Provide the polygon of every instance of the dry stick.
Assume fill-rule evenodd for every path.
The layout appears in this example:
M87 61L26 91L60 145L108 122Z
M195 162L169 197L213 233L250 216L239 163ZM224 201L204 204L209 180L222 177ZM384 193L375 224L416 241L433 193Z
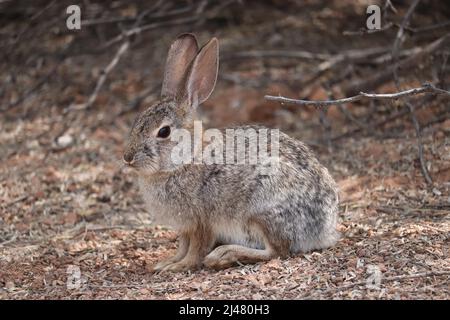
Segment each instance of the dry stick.
M447 109L446 111L441 114L437 117L430 121L422 125L422 127L428 127L433 125L439 123L443 122L449 119L450 119L450 110Z
M362 35L372 34L374 33L383 32L390 29L394 27L401 28L401 25L395 23L389 22L383 27L379 29L366 29L362 28L356 31L344 31L343 34L347 36ZM446 28L446 27L450 26L450 21L445 21L440 23L418 28L413 28L405 26L403 29L411 33L421 33L433 31L440 29Z
M325 71L330 69L336 65L350 60L355 61L368 58L374 55L385 53L387 51L385 47L377 47L375 48L361 49L351 50L345 51L336 55L332 57L327 61L322 62L318 67L318 72L321 73Z
M398 54L401 43L403 40L404 32L405 28L409 22L415 9L420 1L421 0L414 0L414 1L410 6L408 9L407 13L405 15L397 33L394 43L392 51L392 56L394 61L398 59L397 53ZM398 69L398 64L396 63L394 67L394 70Z
M84 27L93 26L101 24L111 24L123 22L131 22L137 20L140 15L132 17L115 17L99 19L91 20L81 20L81 26ZM147 18L167 18L179 15L191 11L192 7L190 5L185 7L166 12L157 12L148 16Z
M9 239L2 242L0 242L0 247L6 246L8 244L13 242L17 239L18 235L17 233L13 233L15 234Z
M9 202L4 205L3 206L4 209L9 207L10 206L19 202L21 202L27 199L28 199L29 196L28 195L25 195L21 196Z
M389 122L393 121L404 116L409 113L409 110L407 110L403 109L391 115L384 119L380 120L376 122L371 126L376 127L378 127L384 125ZM346 137L350 136L359 132L362 131L362 128L358 127L357 128L350 130L335 136L330 140L335 141L336 141ZM423 100L419 107L421 109L425 108L427 105L426 100Z
M226 54L223 58L223 60L238 58L277 58L281 57L284 58L305 59L318 60L329 60L332 56L328 54L319 53L315 53L307 51L302 51L294 50L296 51L286 50L253 50L251 51L246 51L229 54Z
M359 49L349 50L333 55L325 53L314 53L306 51L290 51L280 50L254 51L242 52L234 54L225 54L223 60L239 58L263 58L265 57L270 58L275 57L304 59L323 60L318 66L313 74L302 82L305 83L311 83L315 81L327 71L346 61L350 61L355 62L367 59L373 56L389 52L389 48L385 47L375 47L377 48ZM235 79L226 79L234 82Z
M433 181L430 175L429 174L424 157L423 151L424 149L422 141L422 138L420 125L415 115L415 109L413 105L409 102L405 100L405 103L410 113L411 119L413 123L416 134L418 149L419 158L421 166L421 170L426 181L428 185L432 185Z
M141 93L134 99L130 102L128 104L126 108L122 108L119 112L113 115L108 119L105 119L105 121L100 121L95 125L91 128L91 131L95 131L98 127L103 126L111 125L112 124L121 116L138 108L141 104L147 97L158 89L159 89L160 85L160 84L155 85L155 86L148 88ZM123 163L122 159L119 163Z
M376 33L383 32L392 28L395 25L391 22L390 22L386 24L386 25L379 29L374 29L360 28L360 29L356 31L346 30L348 31L343 31L343 35L348 36L360 35L364 35Z
M406 30L410 32L415 33L428 32L443 28L450 26L450 19L449 21L445 21L440 23L427 26L418 28L415 28L405 27Z
M58 65L54 67L36 83L33 87L28 90L21 96L15 101L6 106L2 108L0 108L0 112L3 112L8 110L14 108L19 105L23 102L27 100L31 95L47 82L47 81L55 72L58 66Z
M390 47L375 47L377 48L357 49L349 50L333 55L326 53L315 53L307 51L274 50L256 50L234 53L225 53L222 58L222 60L242 59L251 58L278 58L297 59L320 60L324 61L318 65L315 73L303 82L305 83L309 83L313 82L325 72L345 62L350 61L354 62L363 61L373 56L381 54L384 60L387 60L390 56ZM424 49L420 48L414 48L409 50L402 50L401 55L408 56ZM234 78L222 76L228 81L237 82ZM383 61L374 60L373 62L382 63Z
M121 41L122 39L131 37L140 34L145 31L156 29L162 27L179 25L192 23L200 20L204 21L211 18L215 15L213 14L202 13L207 3L208 2L201 2L197 9L197 12L192 15L172 20L152 23L138 27L135 27L115 37L106 43L102 48L106 48L116 43ZM229 1L224 1L219 8L220 9L235 1L233 0Z
M391 57L392 52L390 51L385 54L380 56L376 58L372 61L375 64L384 64L390 62L392 62L392 55ZM398 56L402 56L403 57L407 56L411 56L419 53L424 49L420 47L414 47L414 48L403 50L399 52Z
M8 46L9 47L15 48L15 44L19 42L24 34L30 30L30 29L34 29L31 27L33 24L29 22L31 22L35 20L40 17L43 13L53 6L56 2L56 0L54 0L51 2L46 6L42 9L40 10L31 17L27 19L27 25L25 28L18 32L14 39ZM56 20L54 20L50 20L50 24L51 22Z
M334 105L345 104L351 102L359 101L365 99L389 100L398 99L403 97L408 96L426 93L445 94L450 96L450 91L448 91L438 88L431 84L423 84L422 87L414 88L396 93L386 94L369 93L361 92L357 95L351 97L333 100L322 100L318 101L306 100L293 99L280 96L265 95L265 99L272 101L276 101L285 104L297 105L310 106L321 106L319 107Z
M395 14L397 14L397 10L394 6L390 0L386 0L383 10L384 11L383 14L386 14L387 13L387 9L391 9Z
M99 92L103 85L108 75L118 63L120 59L128 49L130 44L129 41L125 41L119 48L114 57L111 61L102 72L97 82L96 86L94 90L90 96L87 102L83 104L76 105L69 107L69 110L82 110L90 108L95 101L97 97Z
M340 53L336 55L331 57L330 59L319 64L314 73L309 77L303 81L304 84L309 83L313 83L323 75L324 73L340 64L350 61L354 63L359 61L363 61L373 56L381 54L387 52L386 48L379 47L377 48L360 49L345 51Z
M97 84L93 92L89 98L86 104L81 105L81 109L86 109L90 107L96 99L98 94L106 79L108 75L118 63L120 59L128 49L130 45L128 37L122 44L119 48L114 57L105 69L103 70L101 75L97 82ZM148 14L148 11L146 10L137 17L133 27L133 29L137 27L141 22L144 17ZM158 2L154 7L158 6L160 2Z
M83 104L71 105L63 110L63 114L66 114L74 110L85 110L90 108L97 98L99 92L107 78L108 74L112 71L129 47L130 44L128 40L120 46L114 57L111 61L102 72L101 75L97 81L96 87L88 99L86 103ZM55 141L66 132L70 124L69 120L66 120L61 130L57 134L53 140ZM52 151L51 147L45 154L43 161L45 161Z
M373 135L377 136L377 135L374 130L373 126L369 123L367 123L358 119L350 112L344 107L341 105L337 105L339 110L344 116L344 117L357 125L357 127L363 131L370 131Z
M399 29L393 46L392 53L392 59L395 61L393 71L394 81L396 86L399 91L400 88L400 82L398 76L398 70L399 66L398 59L398 53L401 46L403 39L405 27L408 25L414 11L420 1L421 0L415 0L411 5L408 10L401 24ZM420 125L415 115L415 109L413 105L406 99L405 103L410 113L411 118L416 134L417 139L419 160L421 165L421 170L424 177L428 185L432 185L433 183L432 179L428 171L423 153L424 149L423 145Z
M138 27L133 28L115 37L102 46L103 49L109 47L114 44L130 37L141 33L145 31L152 30L160 27L171 26L189 23L193 22L200 17L194 16L189 16L178 19L160 22L153 23Z
M372 56L389 52L388 47L377 47L375 48L361 49L349 50L333 55L326 53L315 53L306 51L274 50L256 50L241 52L231 54L227 54L222 58L225 60L239 58L280 58L278 57L287 58L299 59L322 60L324 61L318 66L318 72L323 72L340 63L350 60L356 60L366 59Z
M435 207L428 207L416 208L401 206L403 207L393 206L380 206L378 207L374 207L375 210L384 212L389 213L397 213L398 211L402 211L399 213L408 213L406 214L413 212L427 212L440 211L441 214L446 214L450 213L450 210L447 209L450 208L450 206L446 207L439 207L441 208Z
M364 80L359 79L350 83L343 88L343 92L347 95L353 95L359 92L364 91L370 91L376 88L387 81L391 79L392 75L392 70L388 68L384 68L381 72L374 75ZM402 60L398 64L398 68L405 69L412 67L422 58L434 52L446 44L446 42L450 36L450 34L447 34L434 41L412 55Z
M370 94L361 92L360 94L352 97L334 100L330 100L316 101L292 99L279 96L274 96L266 95L265 99L287 104L311 106L322 106L339 105L361 100L365 99L382 100L391 100L400 98L405 96L426 93L444 94L450 96L450 92L436 87L431 84L424 84L422 87L410 89L405 91L391 94ZM403 110L375 123L372 127L377 127L404 116L410 112L407 110ZM349 136L362 130L361 126L354 129L335 136L331 138L331 141L335 141ZM424 103L421 107L425 106Z

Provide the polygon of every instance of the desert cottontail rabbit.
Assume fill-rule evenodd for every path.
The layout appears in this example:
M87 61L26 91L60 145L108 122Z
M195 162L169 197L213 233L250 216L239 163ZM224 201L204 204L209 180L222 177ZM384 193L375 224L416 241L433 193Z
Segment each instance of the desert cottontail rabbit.
M158 223L169 225L178 231L180 244L176 255L153 266L156 271L180 271L197 268L203 264L208 267L223 268L238 262L249 263L287 256L294 253L323 248L333 245L338 239L337 225L338 194L336 185L326 168L321 165L306 145L282 133L279 134L278 169L274 174L261 175L253 164L189 163L174 163L170 155L176 143L171 137L177 129L182 129L193 132L196 107L210 96L215 86L218 70L218 41L215 37L199 49L196 38L190 34L183 34L176 39L169 50L160 100L139 115L132 128L129 141L124 154L124 162L137 171L139 186L150 212Z

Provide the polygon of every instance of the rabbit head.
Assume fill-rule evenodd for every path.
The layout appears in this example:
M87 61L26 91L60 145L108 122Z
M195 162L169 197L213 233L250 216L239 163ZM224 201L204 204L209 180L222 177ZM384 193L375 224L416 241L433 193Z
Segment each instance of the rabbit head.
M215 86L218 70L218 42L216 38L211 39L208 43L199 50L196 38L191 34L182 34L172 44L167 57L160 100L155 103L138 116L131 130L129 141L123 156L124 162L131 167L148 174L174 170L177 166L171 160L171 152L176 143L171 140L171 134L178 129L187 129L191 131L196 108L210 96Z

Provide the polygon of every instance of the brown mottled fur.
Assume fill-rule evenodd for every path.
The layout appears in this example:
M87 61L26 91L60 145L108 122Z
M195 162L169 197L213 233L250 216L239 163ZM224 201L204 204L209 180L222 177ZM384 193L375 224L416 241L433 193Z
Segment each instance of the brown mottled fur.
M158 135L159 130L163 127L192 129L196 107L207 99L214 88L218 70L218 41L214 38L199 50L195 36L183 33L174 43L169 51L161 100L142 113L132 127L129 143L124 154L124 162L137 170L140 190L155 221L172 226L180 233L180 246L175 256L154 266L155 271L180 271L198 268L203 264L212 268L223 268L238 263L252 263L330 246L339 238L336 230L338 198L336 185L326 168L321 165L306 145L282 133L279 137L279 170L272 175L267 176L259 174L258 165L248 164L174 164L169 156L175 143ZM244 130L262 128L246 126L239 128Z

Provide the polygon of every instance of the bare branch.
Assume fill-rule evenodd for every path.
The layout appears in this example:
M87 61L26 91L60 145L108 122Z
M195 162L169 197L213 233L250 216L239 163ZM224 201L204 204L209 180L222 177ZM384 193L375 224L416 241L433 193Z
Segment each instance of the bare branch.
M394 27L400 29L402 24L399 24L390 22L386 24L386 25L379 29L370 29L362 28L355 31L351 30L343 31L343 35L348 36L359 36L377 33L386 31L391 29ZM434 24L428 26L416 28L405 26L402 28L412 34L423 33L437 30L446 28L446 27L450 26L450 21L445 21L440 23Z
M406 30L413 33L418 33L434 31L438 29L442 29L447 27L450 26L450 20L428 26L417 28L405 27L405 31Z
M405 28L408 25L414 11L420 1L421 0L414 0L414 2L409 7L407 12L404 17L396 36L393 47L392 52L392 56L394 61L397 60L399 48L400 48L401 43L404 39L404 32ZM398 68L398 63L395 63L394 68L395 73Z
M397 89L400 89L400 83L398 75L398 70L399 66L398 59L398 53L401 47L401 45L404 39L404 30L408 25L411 18L420 0L415 0L410 6L402 21L392 48L392 58L394 62L393 73L394 81ZM423 153L424 149L423 145L420 125L415 115L415 107L406 99L405 104L409 111L414 128L415 129L418 147L418 153L419 159L421 166L421 170L427 184L432 186L433 182L432 179L428 171Z
M319 53L315 53L307 51L291 50L253 50L251 51L246 51L229 54L224 56L223 59L244 58L276 58L280 57L285 58L303 59L320 60L327 60L331 58L331 55L327 54Z
M107 48L116 43L133 36L141 33L145 31L156 29L162 27L179 25L189 23L196 21L200 17L194 16L189 16L177 19L159 22L152 23L138 27L133 28L113 38L103 45L103 48Z
M383 27L379 29L374 29L360 28L360 29L356 31L346 30L348 31L343 31L343 35L347 36L351 36L360 35L360 36L370 34L376 33L383 32L392 28L394 25L393 23L389 22Z
M123 22L132 22L138 19L140 15L132 17L113 17L97 19L89 20L82 20L81 23L82 27L95 26L101 24L111 24ZM167 18L187 13L187 12L192 11L192 7L191 5L184 7L166 12L158 12L151 14L147 15L146 19L161 18Z
M407 90L395 93L386 94L368 93L360 92L360 94L351 97L333 100L324 100L318 101L293 99L280 96L276 96L266 95L265 99L272 101L276 101L285 104L297 105L312 106L323 106L338 105L358 101L365 99L386 100L393 100L408 96L426 93L445 94L450 96L450 92L442 89L438 88L431 84L425 84L421 87Z
M391 79L392 75L392 69L388 68L384 68L382 71L368 78L363 80L359 79L348 84L343 89L346 95L353 95L361 91L368 91L372 90L376 88L387 81ZM417 51L410 56L398 62L398 69L406 70L411 67L417 64L418 61L423 58L434 52L446 44L448 39L450 38L450 33L443 36Z
M13 102L6 106L7 107L0 108L0 112L8 111L9 110L19 105L25 101L34 93L38 90L45 84L46 84L49 78L55 73L58 66L57 64L55 67L54 67L36 83L33 87L29 89L21 96Z
M395 120L403 117L409 114L409 110L405 109L402 109L398 111L383 119L381 119L372 124L371 126L375 128L375 127L379 127L384 125ZM362 128L358 126L358 127L337 135L331 138L332 141L336 141L353 135L363 130L362 129ZM427 107L429 107L430 98L434 98L430 96L427 96L428 99L421 99L419 103L418 104L418 109L423 109Z
M321 63L318 67L318 71L321 72L325 71L340 63L348 61L355 61L368 58L375 55L381 54L386 52L386 47L376 47L374 48L350 50L337 54L327 61Z
M72 110L82 110L90 108L97 98L98 94L104 83L109 73L112 71L129 47L129 41L125 41L119 48L114 57L108 65L102 71L101 75L98 80L95 88L91 95L86 103L71 106L67 109Z
M433 181L428 171L423 153L424 149L422 141L422 137L420 125L415 115L415 109L413 105L409 102L407 100L405 103L409 110L412 122L413 123L416 134L418 147L418 151L419 159L421 166L421 170L426 181L428 185L432 185Z

